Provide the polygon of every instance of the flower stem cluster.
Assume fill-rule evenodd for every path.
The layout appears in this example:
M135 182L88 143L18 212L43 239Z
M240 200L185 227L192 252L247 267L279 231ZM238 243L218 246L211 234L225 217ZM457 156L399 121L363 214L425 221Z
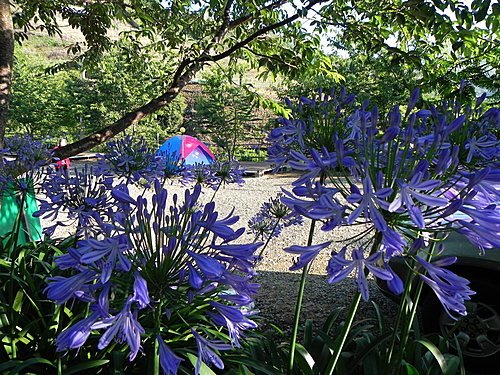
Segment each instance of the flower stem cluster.
M58 336L56 343L59 351L79 348L85 344L91 332L102 331L97 348L105 350L113 341L127 345L131 362L137 357L146 345L158 347L159 362L165 374L175 374L183 368L189 346L199 354L194 373L199 374L202 363L222 369L224 365L219 353L239 346L245 330L257 327L248 315L252 312L242 307L249 305L259 286L250 281L253 274L254 253L261 243L239 244L234 243L244 232L243 228L235 230L231 227L239 218L231 215L221 219L213 202L203 205L199 202L201 187L197 184L192 191L186 190L183 201L176 194L171 198L157 179L153 183L154 193L150 201L141 195L133 198L124 184L111 189L111 195L117 203L108 223L100 222L102 228L100 236L78 241L76 246L55 260L60 268L73 270L73 275L66 277L57 276L50 279L46 291L48 298L59 304L74 300L89 304L90 315L70 326Z
M322 230L329 231L343 225L363 225L363 236L353 240L352 260L347 260L348 248L333 254L328 267L329 282L338 282L356 269L359 289L364 299L368 299L365 277L370 273L376 277L389 282L396 277L389 265L392 257L416 258L415 244L425 244L437 234L457 229L482 249L500 246L500 211L495 207L499 201L499 142L497 130L500 124L498 109L490 109L483 113L479 100L474 108L454 102L419 110L414 109L419 97L419 91L415 90L403 113L397 105L384 117L379 114L377 108L368 109L367 102L358 108L354 107L354 97L341 90L337 95L334 91L314 99L301 98L297 106L290 103L292 117L280 119L278 127L269 134L271 159L278 163L287 163L296 169L304 172L293 184L293 189L285 192L282 202L295 212L305 217L323 222ZM431 284L450 314L465 314L462 301L470 298L471 292L467 282L457 283L453 293L447 291L446 282L455 279L451 272L434 273L443 281ZM320 250L317 245L310 248L291 247L287 250L300 256L299 265L304 268ZM415 269L428 284L431 272L429 267L420 266ZM436 267L449 264L433 263L433 254L428 254L425 260ZM377 265L370 266L375 258Z
M483 112L481 105L484 96L476 101L475 107L462 105L456 101L427 109L414 109L420 94L418 89L413 92L403 113L397 105L385 116L381 116L376 107L369 109L367 101L355 109L355 97L342 90L320 95L315 99L300 98L297 105L287 101L292 113L289 118L280 118L278 127L269 133L269 158L279 166L285 163L304 173L293 183L292 191L285 190L282 202L298 215L311 219L311 233L317 220L323 223L321 230L331 231L340 226L357 225L363 229L338 252L334 250L327 267L328 281L335 284L355 273L358 291L353 297L349 315L332 351L341 353L361 298L369 300L367 276L371 275L387 284L389 290L398 294L405 293L402 299L392 342L386 360L389 368L400 365L403 355L423 283L430 285L449 316L466 315L465 303L473 293L467 281L444 267L454 264L455 258L438 259L433 252L434 243L451 231L458 230L482 250L500 246L500 183L500 142L497 135L500 124L499 108ZM293 245L284 250L299 257L289 270L303 269L301 291L311 263L319 253L333 244L333 240L319 244ZM408 268L406 283L392 270L390 262L400 257ZM291 340L289 370L293 368L297 326ZM338 353L329 361L327 374L332 375L339 357ZM299 322L301 295L300 290L296 309L295 326ZM397 349L395 344L399 339L402 347Z

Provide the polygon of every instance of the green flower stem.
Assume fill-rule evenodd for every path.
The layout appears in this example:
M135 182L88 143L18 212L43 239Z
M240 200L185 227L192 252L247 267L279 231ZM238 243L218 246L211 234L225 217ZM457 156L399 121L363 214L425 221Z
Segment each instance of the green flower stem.
M358 290L354 295L348 314L347 319L344 323L341 333L335 342L335 346L333 350L333 354L328 364L325 374L332 375L334 371L346 340L348 334L350 330L360 302L361 298L361 294Z
M23 191L21 195L19 210L9 241L11 247L8 251L10 254L10 263L9 290L9 301L14 304L14 276L17 266L17 259L19 255L17 252L18 241L19 235L22 229L21 224L24 212L24 206L26 198L26 192ZM10 318L11 338L10 336L11 344L11 358L16 359L17 355L17 347L15 342L16 330L16 326L14 308L10 308Z
M385 373L391 368L399 368L404 355L404 349L409 337L411 327L415 317L423 285L422 279L418 279L415 285L416 275L415 271L416 261L413 257L408 265L409 272L406 279L404 292L401 299L395 324L393 330L391 345L387 353ZM435 243L433 241L428 253L428 261L431 258L435 248ZM399 337L399 345L397 343Z
M275 223L272 229L270 234L267 239L264 245L261 249L257 257L259 260L267 247L271 240L273 236L273 234L281 220L282 219L278 218ZM258 240L257 236L254 242Z
M155 375L159 375L159 344L157 338L154 338L154 355L153 370L153 374Z
M306 280L310 267L310 265L303 267L303 269L295 308L294 323L291 337L289 358L288 373L289 375L293 372L295 356L295 351L297 340L298 329L299 327L300 315ZM315 226L316 221L312 219L308 239L307 246L311 246L314 234Z
M395 364L399 370L395 373L399 373L400 368L404 355L404 349L408 341L410 333L416 314L423 286L423 282L421 278L417 278L417 282L411 297L410 301L413 302L411 306L409 306L404 310L409 311L409 315L404 317L403 324L400 342L397 353ZM429 251L427 255L427 260L431 260L437 243L433 241L430 247ZM412 267L412 271L415 267L415 260L413 260ZM415 276L413 276L412 285L415 280ZM404 303L408 306L408 300ZM397 331L394 331L394 337L395 337Z
M415 293L413 300L413 304L410 311L409 315L404 322L403 331L401 335L401 341L399 346L397 359L396 361L397 369L396 374L400 373L401 367L399 364L401 364L403 360L406 345L408 341L411 329L412 328L418 305L418 302L420 298L423 285L423 281L419 278L417 282ZM393 333L396 335L396 332Z
M160 334L161 317L162 313L162 308L163 304L161 298L159 302L158 308L154 310L155 320L154 338L153 336L154 344L153 367L153 375L160 375L159 347L159 343L157 338Z
M387 368L385 370L387 371L390 366L393 356L394 351L396 347L396 342L398 338L399 327L403 318L403 316L407 313L408 303L407 301L410 299L411 289L412 283L413 285L414 276L413 272L409 272L405 281L405 288L401 297L395 322L392 336L391 345L387 353L386 364ZM415 261L413 258L408 269L413 270Z
M209 202L209 203L213 202L222 184L222 180L218 185L211 198Z
M325 374L332 375L334 371L343 348L347 339L347 336L352 326L353 321L355 316L358 309L361 298L361 293L357 290L353 297L347 317L346 321L345 321L340 334L335 341L333 350L333 354L328 364ZM375 253L379 249L382 238L382 233L377 232L373 243L371 248L370 255ZM365 276L369 275L368 274L368 269L365 269Z

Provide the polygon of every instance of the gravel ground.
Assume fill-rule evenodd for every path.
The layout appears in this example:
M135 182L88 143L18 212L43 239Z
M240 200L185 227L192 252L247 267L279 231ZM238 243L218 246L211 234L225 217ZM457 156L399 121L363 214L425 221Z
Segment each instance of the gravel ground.
M303 226L295 226L284 229L280 237L272 240L263 255L263 259L257 267L258 274L255 281L262 285L256 300L256 308L260 311L264 324L273 323L288 331L293 321L295 303L300 280L301 271L290 272L289 268L293 263L294 257L282 249L293 244L306 245L310 224L306 221ZM336 243L321 253L313 263L306 287L303 305L302 320L312 319L317 327L324 322L334 308L343 307L347 310L356 287L355 279L351 277L337 284L329 285L326 281L326 267L331 250L339 250L342 246L342 242L356 234L357 228L342 228L327 233L316 230L314 243L321 243L332 238ZM240 217L237 226L246 226L248 221L270 197L274 197L283 188L289 187L296 177L292 172L245 179L246 183L241 187L230 185L220 189L215 198L217 210L223 215L234 209L234 213ZM390 317L394 316L396 305L382 294L373 280L369 280L369 284L371 297L381 308L385 316ZM371 304L362 301L357 320L374 316L374 310ZM168 188L171 194L182 193L183 188L176 183ZM203 198L207 201L211 199L213 193L212 189L204 189ZM247 233L239 241L253 242L253 236ZM56 231L56 235L64 235L64 229ZM42 221L42 225L48 226L49 222Z

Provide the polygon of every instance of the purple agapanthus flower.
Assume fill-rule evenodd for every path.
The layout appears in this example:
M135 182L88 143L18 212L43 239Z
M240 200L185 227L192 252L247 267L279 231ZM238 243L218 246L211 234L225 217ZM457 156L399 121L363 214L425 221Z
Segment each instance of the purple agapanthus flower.
M131 262L124 252L129 251L129 245L124 235L121 235L116 237L108 238L101 240L89 239L84 241L80 241L78 245L81 253L80 262L87 265L94 264L100 267L101 271L101 281L103 284L107 282L115 269L124 272L128 272L131 268Z
M224 364L222 360L216 352L217 351L223 351L232 349L232 345L224 343L220 341L209 340L199 335L196 331L192 329L191 331L195 339L198 351L198 358L195 367L195 375L200 375L201 363L203 362L208 365L213 365L219 369L224 369Z
M162 177L164 172L165 163L160 155L156 155L156 151L154 151L148 147L143 137L136 139L126 135L123 139L107 143L107 152L103 154L98 154L98 166L101 174L114 174L125 181L125 183L143 183L147 185L155 178Z
M175 355L173 351L167 346L161 336L157 336L157 340L159 344L159 354L160 364L165 375L177 375L180 364L183 360L179 357Z
M347 196L348 203L358 203L352 211L347 219L348 224L351 224L362 215L367 219L371 219L376 229L382 232L387 229L387 223L383 216L379 210L380 208L387 209L388 203L384 200L392 194L392 188L382 188L375 191L373 189L371 180L369 176L366 176L363 180L363 192L355 185L351 185L351 195Z
M355 271L359 291L365 301L369 301L369 294L368 285L366 277L365 268L376 277L382 280L390 280L394 277L393 273L384 268L380 267L378 263L382 257L382 253L378 252L375 253L366 258L364 256L364 248L357 248L352 251L352 260L346 260L346 254L347 248L343 247L339 253L332 252L333 255L329 261L327 268L327 272L329 277L328 282L331 283L336 283L346 278L351 272Z
M383 232L380 250L385 253L385 258L389 259L395 256L403 254L408 244L404 237L398 232L388 227L387 230Z
M423 172L419 172L414 174L414 175L408 183L398 180L399 190L398 195L394 201L389 206L389 211L394 212L398 210L402 207L406 208L411 220L420 228L424 228L425 224L424 217L420 208L415 202L414 199L421 203L423 205L430 207L440 207L445 206L448 202L447 198L436 196L435 190L443 184L440 180L427 180L423 181Z
M251 328L257 328L257 324L253 321L247 318L243 312L239 308L212 301L210 305L216 309L217 313L209 313L213 321L218 325L227 327L232 344L236 347L240 347L239 339L241 338L244 330Z
M306 184L307 182L312 181L320 175L326 175L327 170L337 165L336 153L330 152L324 147L319 152L312 147L309 151L310 158L304 154L296 151L291 151L289 163L290 167L294 168L294 169L307 172L303 174L300 178L296 180L293 184L295 186Z
M357 110L349 117L347 122L347 126L350 131L347 137L347 140L352 141L358 143L363 134L363 133L370 124L369 120L371 115L370 113L361 110Z
M307 246L303 246L295 245L284 249L286 252L299 255L298 259L293 266L290 267L290 271L294 271L307 266L315 259L319 252L328 247L332 243L330 241L324 243L315 245Z
M56 219L60 213L66 213L69 221L76 222L77 231L76 235L83 235L87 238L100 232L98 225L101 219L112 206L110 191L113 185L113 180L109 177L95 174L92 167L85 166L81 169L75 168L71 173L66 170L57 171L50 170L42 186L47 197L41 200L40 210L34 215L46 218ZM46 228L44 232L49 233L57 227L58 223L56 225Z
M278 237L280 234L283 228L295 225L302 225L303 221L302 216L291 210L288 206L281 202L282 195L281 193L276 197L271 199L267 202L263 203L258 213L256 214L249 220L248 225L249 230L254 234L256 239L266 239L270 237Z
M466 162L468 163L472 161L473 157L479 157L483 159L489 159L493 158L497 155L500 144L500 140L496 138L493 134L489 133L481 136L478 138L475 136L470 137L467 141L465 147L468 151Z
M211 256L203 254L198 254L194 252L188 252L188 256L189 254L195 262L195 264L197 267L208 280L215 281L221 280L226 270L225 265L216 259Z
M427 275L421 275L422 280L432 289L448 314L452 317L454 312L460 315L466 315L466 310L465 301L470 300L470 296L476 293L469 288L469 281L442 267L449 266L456 262L456 257L443 258L430 263L418 256L416 258L419 263L426 271Z
M48 149L46 145L39 141L35 140L30 135L17 135L5 139L6 148L0 150L0 196L6 191L15 191L20 192L25 191L29 188L32 194L34 187L39 185L43 180L43 172L42 167L50 163L52 159L52 151Z
M45 290L48 298L54 301L58 304L62 304L73 298L76 298L88 302L94 300L90 290L93 285L94 281L98 278L98 274L94 271L89 269L83 269L81 272L69 277L57 276L49 278L49 283Z
M205 334L217 326L227 329L229 337L221 334L229 342L238 346L245 330L255 328L256 324L240 311L241 304L249 305L258 290L258 285L249 281L255 273L253 269L256 251L262 243L235 243L245 232L245 228L233 229L239 218L232 213L220 218L213 201L203 205L199 202L202 186L196 185L193 190L185 189L183 202L177 195L170 197L160 181L155 180L152 185L153 195L149 198L140 195L132 199L126 185L114 187L111 194L116 206L107 213L108 220L100 237L77 241L75 247L56 259L56 263L62 268L76 271L75 275L68 278L57 277L50 279L47 289L47 296L60 304L74 297L90 304L90 309L99 313L99 318L89 327L94 330L107 329L100 337L98 348L103 349L113 341L126 344L130 351L130 361L137 356L143 342L151 342L151 331L143 329L143 324L148 324L157 309L162 308L161 324L167 327L171 319L178 319L178 312L192 304L198 313L184 318L180 322ZM67 332L82 332L86 335L89 328L86 320L73 328L69 327ZM200 340L204 353L210 353L215 348ZM161 331L166 340L179 340L177 335L166 337L168 329ZM172 353L162 348L162 361ZM227 297L228 290L232 293L232 298ZM60 345L71 349L70 345Z
M109 345L114 340L121 343L126 341L130 349L129 361L133 361L141 348L141 334L145 333L145 330L137 320L137 310L131 311L131 300L128 300L121 311L115 316L108 317L97 322L92 325L91 329L107 329L101 337L99 341L98 348L103 349Z
M141 275L137 270L134 275L133 295L130 302L137 302L137 303L141 309L148 307L150 304L150 298L148 289L147 282Z
M226 161L217 161L210 165L211 170L212 170L215 177L215 183L211 183L213 189L215 185L220 184L224 185L226 184L233 183L242 186L245 182L243 178L244 171L238 161L234 160L230 160Z
M318 182L312 184L307 184L303 186L295 186L290 193L283 189L284 196L281 200L284 204L292 209L297 213L302 216L317 220L324 220L329 229L342 224L345 208L334 196L340 191L336 188L326 187Z
M57 351L63 351L71 349L77 349L84 345L90 334L92 330L92 325L100 318L100 314L98 312L94 312L86 318L78 322L72 326L68 328L59 334L56 339L56 345Z

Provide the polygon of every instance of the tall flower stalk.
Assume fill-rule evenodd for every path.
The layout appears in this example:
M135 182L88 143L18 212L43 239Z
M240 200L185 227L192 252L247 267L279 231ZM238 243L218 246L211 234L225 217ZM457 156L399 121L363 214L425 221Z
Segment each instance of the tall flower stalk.
M272 130L269 136L272 145L269 149L270 159L279 165L286 163L304 173L294 182L291 190L284 190L283 203L299 215L322 223L321 230L329 232L340 226L359 225L364 228L362 235L347 241L347 245L338 252L335 248L326 270L331 283L337 283L354 273L358 287L344 330L336 341L335 354L329 366L329 373L333 371L361 298L369 300L367 277L369 273L388 285L388 289L397 294L405 292L393 342L388 351L393 371L398 371L403 359L401 351L392 356L397 336L400 345L407 341L416 308L408 309L407 300L411 298L411 306L416 306L423 282L434 291L448 313L454 317L466 314L465 303L473 293L468 282L445 268L453 263L454 259L438 259L427 247L438 235L444 236L451 231L459 231L484 251L500 244L500 212L495 205L500 199L500 189L498 185L500 143L497 137L500 118L498 109L481 110L481 98L473 107L454 102L444 103L441 108L415 109L420 93L415 89L403 113L397 105L384 118L366 102L359 107L355 107L355 96L332 90L313 99L301 98L296 105L288 101L292 116L278 120L280 126ZM332 246L333 240L323 244L303 247L293 246L284 250L300 256L291 269L307 268L319 252ZM411 276L406 285L392 269L389 263L396 258L403 258Z
M290 350L288 368L288 373L291 374L294 367L297 338L298 331L302 305L307 276L309 271L310 265L303 267L295 308L294 318L294 322L292 330L290 346ZM311 221L307 244L308 247L312 245L314 235L315 225L315 220Z

